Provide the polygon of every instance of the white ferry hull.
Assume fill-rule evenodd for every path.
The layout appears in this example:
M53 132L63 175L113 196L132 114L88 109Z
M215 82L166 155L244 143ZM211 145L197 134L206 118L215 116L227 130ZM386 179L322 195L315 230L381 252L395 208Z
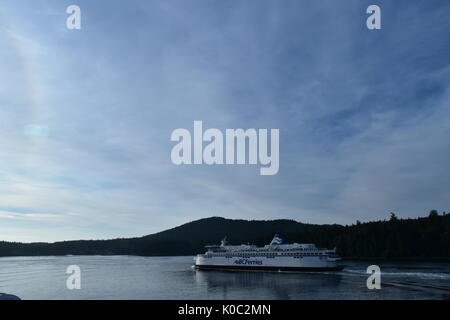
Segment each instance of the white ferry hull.
M263 257L253 257L249 258L235 257L206 257L203 255L198 255L195 259L195 267L199 269L216 269L239 270L256 270L279 271L320 271L339 270L343 268L337 264L337 259L331 259L327 257L315 256L294 257L292 256L279 256L271 258Z

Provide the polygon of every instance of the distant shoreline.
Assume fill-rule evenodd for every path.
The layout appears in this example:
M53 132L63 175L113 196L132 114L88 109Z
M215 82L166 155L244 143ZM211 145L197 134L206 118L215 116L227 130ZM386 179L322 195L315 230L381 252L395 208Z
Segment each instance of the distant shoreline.
M374 257L368 258L346 257L341 258L344 260L361 261L376 261L397 262L450 262L450 258L448 257L440 257L426 258L428 257L422 258L372 258Z
M78 240L49 243L24 243L0 241L0 257L23 256L105 255L164 256L192 256L205 251L205 245L217 244L226 236L231 244L253 244L257 246L263 246L271 242L274 234L284 234L287 241L291 243L312 243L321 248L336 248L338 255L350 260L405 261L450 261L450 214L439 214L433 209L428 216L411 219L400 219L392 212L389 220L367 222L350 225L314 225L286 219L274 220L236 220L219 217L212 217L193 221L171 229L141 237L104 240Z
M143 257L153 257L157 258L172 257L192 257L197 254L175 255L145 255L123 254L75 254L77 255L69 254L62 254L60 255L20 255L0 256L0 258L11 258L15 257L19 258L22 257L81 257L86 256L91 257L95 256L106 257L122 256ZM346 260L351 261L370 261L393 262L450 262L450 258L445 257L423 258L376 258L346 257L342 257L342 261L345 263Z

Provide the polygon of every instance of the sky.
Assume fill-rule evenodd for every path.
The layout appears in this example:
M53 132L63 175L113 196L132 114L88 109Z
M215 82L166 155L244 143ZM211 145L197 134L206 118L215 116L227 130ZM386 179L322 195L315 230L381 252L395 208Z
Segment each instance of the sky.
M164 230L200 218L219 216L236 219L293 219L306 223L326 224L387 219L392 211L402 218L424 216L432 209L450 211L450 37L450 1L272 0L133 0L125 1L7 0L0 3L0 240L29 242L140 236ZM170 139L172 131L179 128L193 129L193 120L202 120L204 128L278 128L280 132L280 167L277 175L261 176L256 165L173 165L170 156L174 143ZM66 8L73 3L81 7L81 30L68 30ZM366 8L373 3L381 7L381 30L368 30Z

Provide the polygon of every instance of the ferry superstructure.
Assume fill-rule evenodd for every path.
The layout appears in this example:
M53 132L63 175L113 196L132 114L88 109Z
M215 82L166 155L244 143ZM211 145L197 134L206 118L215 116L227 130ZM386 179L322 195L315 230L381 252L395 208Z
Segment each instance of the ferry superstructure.
M277 234L273 239L270 244L263 247L258 247L254 245L227 245L225 239L218 245L214 245L206 246L207 251L203 254L199 254L194 258L195 262L195 267L199 269L254 270L289 271L315 271L338 270L343 269L337 262L341 260L336 254L335 249L322 249L318 248L313 244L300 244L296 243L290 244L286 243L281 235Z

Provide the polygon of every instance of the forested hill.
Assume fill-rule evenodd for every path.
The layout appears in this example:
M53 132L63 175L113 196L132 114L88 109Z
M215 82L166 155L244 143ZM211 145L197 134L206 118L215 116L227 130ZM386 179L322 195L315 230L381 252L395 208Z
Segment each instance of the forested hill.
M232 244L248 243L262 245L269 243L275 233L284 233L289 242L314 243L320 247L337 248L339 254L344 257L359 258L419 258L423 259L432 258L450 258L450 214L439 215L434 209L427 217L412 219L398 219L394 214L386 221L359 223L350 226L332 225L319 225L305 224L291 220L256 221L234 220L217 217L208 218L194 221L166 231L138 238L103 240L89 240L69 241L50 243L32 243L28 244L5 242L0 242L0 256L66 255L68 254L77 255L103 254L107 255L120 254L153 256L170 255L193 255L204 251L204 246L208 244L218 244L223 237L227 236L228 241Z

